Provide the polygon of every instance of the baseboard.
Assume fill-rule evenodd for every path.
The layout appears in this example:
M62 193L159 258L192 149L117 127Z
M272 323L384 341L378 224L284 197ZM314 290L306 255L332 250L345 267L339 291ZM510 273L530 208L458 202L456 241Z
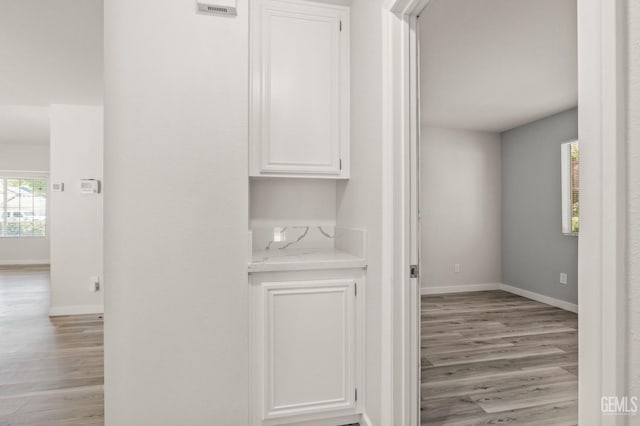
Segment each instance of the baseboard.
M51 307L49 315L50 317L61 316L75 315L96 314L104 314L104 305L73 305L71 306L59 306Z
M497 283L487 283L483 284L476 284L454 285L445 286L425 287L421 288L421 295L430 295L437 294L456 293L482 291L498 290L501 284Z
M363 413L362 416L361 422L361 426L373 426L373 423L369 418L366 413Z
M421 295L427 295L470 292L481 291L501 290L543 303L572 312L578 313L578 305L558 299L512 286L501 283L487 283L485 284L475 284L428 287L420 288Z
M565 310L575 313L578 313L578 305L554 298L537 293L526 290L516 287L504 284L500 284L499 287L501 290L521 296L530 299L549 305Z
M21 265L50 265L50 259L25 259L23 260L0 260L0 266L16 266Z

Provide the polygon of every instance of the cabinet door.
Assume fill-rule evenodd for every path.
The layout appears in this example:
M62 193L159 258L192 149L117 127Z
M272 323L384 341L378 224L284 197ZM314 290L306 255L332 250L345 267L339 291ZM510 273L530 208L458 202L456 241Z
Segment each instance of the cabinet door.
M286 176L347 177L349 124L348 107L348 8L305 1L277 0L257 0L252 3L254 9L251 28L252 66L251 175L256 176Z
M317 413L338 412L356 408L355 394L356 384L355 359L356 353L355 318L355 281L350 279L330 280L283 282L263 282L257 288L255 327L259 335L257 347L262 367L262 419L266 420Z

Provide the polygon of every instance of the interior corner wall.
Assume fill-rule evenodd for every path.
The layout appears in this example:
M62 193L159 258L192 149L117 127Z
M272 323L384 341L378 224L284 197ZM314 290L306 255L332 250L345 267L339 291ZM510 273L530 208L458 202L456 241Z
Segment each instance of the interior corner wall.
M247 425L249 417L249 287L247 282L249 205L248 170L248 0L237 0L237 17L219 16L197 13L195 2L168 0L110 0L105 2L105 403L105 425Z
M367 229L366 257L368 266L366 276L365 303L366 307L365 334L366 347L365 356L365 392L364 399L365 411L373 425L381 425L382 370L381 351L382 345L381 324L382 288L382 191L382 80L382 12L382 0L353 0L351 7L351 130L351 179L337 182L337 226Z
M103 312L103 291L95 292L90 290L90 277L98 277L102 283L103 271L103 194L81 194L80 189L80 179L97 179L103 182L103 110L102 106L52 105L50 112L51 134L51 149L50 182L64 183L64 192L49 192L50 208L49 226L51 238L51 315L98 313Z
M561 167L560 144L578 138L578 118L577 109L572 109L501 133L502 156L502 283L577 305L578 237L563 235L561 225ZM559 282L559 273L568 273L568 284L562 286Z
M422 278L420 283L423 290L454 291L462 286L495 285L501 282L501 182L500 139L497 133L430 127L423 127L421 134L421 176L420 189ZM460 265L459 273L455 271L455 264Z
M14 172L49 172L49 145L31 145L19 143L0 143L0 174L10 175ZM50 241L48 230L44 238L0 238L0 265L31 264L48 264L50 260Z

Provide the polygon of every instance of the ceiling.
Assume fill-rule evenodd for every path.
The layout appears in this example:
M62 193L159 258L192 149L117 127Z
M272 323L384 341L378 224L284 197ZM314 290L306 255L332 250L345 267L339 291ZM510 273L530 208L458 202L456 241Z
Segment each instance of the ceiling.
M48 112L46 107L51 104L102 104L103 94L103 11L102 0L0 0L0 143L44 143L48 143ZM43 134L46 130L46 138L43 142Z
M422 123L430 126L496 132L501 132L573 107L577 106L577 17L576 0L434 0L420 18Z

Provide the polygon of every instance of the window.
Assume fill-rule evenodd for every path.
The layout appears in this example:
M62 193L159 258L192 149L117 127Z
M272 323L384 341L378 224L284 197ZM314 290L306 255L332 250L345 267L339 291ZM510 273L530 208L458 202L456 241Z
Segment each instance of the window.
M572 235L578 235L579 231L579 189L580 185L579 170L579 141L574 141L565 143L561 145L561 154L562 196L562 230L563 234Z
M46 179L41 177L0 177L0 237L44 237L46 233L46 214L47 208L46 185Z

